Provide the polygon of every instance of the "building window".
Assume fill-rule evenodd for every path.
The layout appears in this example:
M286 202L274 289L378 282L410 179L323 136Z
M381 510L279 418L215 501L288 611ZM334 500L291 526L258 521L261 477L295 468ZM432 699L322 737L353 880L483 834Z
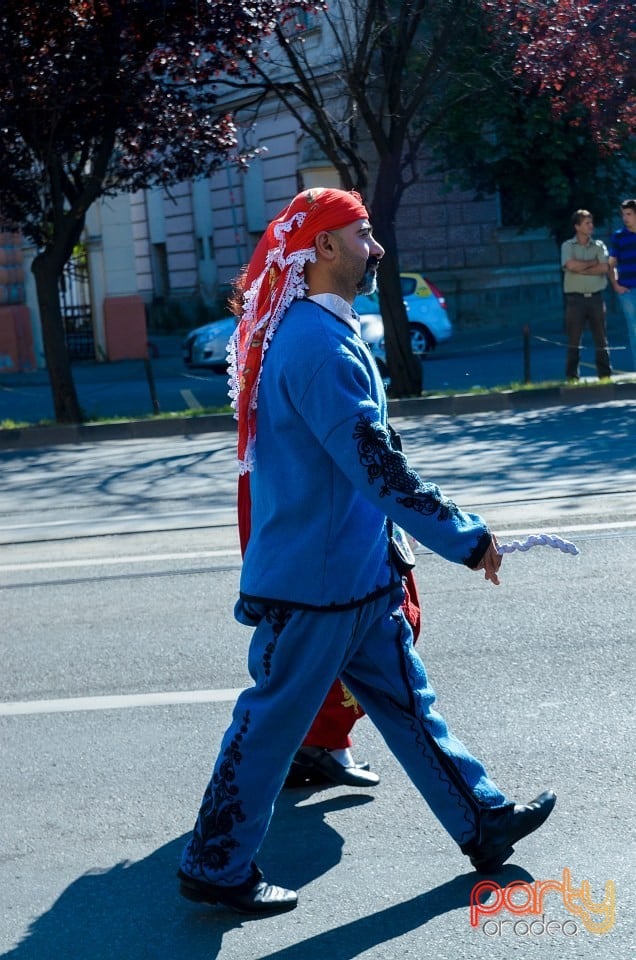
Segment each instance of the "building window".
M285 22L282 27L284 35L293 40L295 36L304 35L319 28L320 22L317 13L299 9L295 9L293 13L292 17Z
M155 298L166 299L170 293L170 278L168 264L167 251L165 243L154 243L152 246L152 268Z
M267 226L264 190L263 165L260 157L256 157L251 160L248 168L243 177L243 193L248 232L260 236Z

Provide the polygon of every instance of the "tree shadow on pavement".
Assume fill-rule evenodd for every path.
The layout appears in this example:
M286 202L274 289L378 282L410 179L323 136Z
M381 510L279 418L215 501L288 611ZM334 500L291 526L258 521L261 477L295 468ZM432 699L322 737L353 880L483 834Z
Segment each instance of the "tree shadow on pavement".
M2 956L4 960L170 960L183 956L191 960L211 960L220 954L225 934L251 923L270 923L274 918L249 918L224 909L188 903L178 896L176 871L186 835L169 842L138 862L120 863L110 869L90 871L71 883L46 913L35 920L20 943ZM373 798L363 794L321 797L314 791L284 791L278 799L276 813L259 861L267 876L275 874L276 882L301 888L329 870L341 859L343 840L339 833L326 823L325 814L370 802ZM261 960L323 960L328 956L351 960L366 949L399 936L448 911L466 908L477 876L469 872L412 899L288 945L268 955ZM292 926L276 929L280 939L299 936L303 927L294 920ZM525 871L507 866L505 879L531 879ZM313 803L302 804L311 795Z
M467 485L487 481L495 489L508 490L518 483L526 487L530 482L540 489L542 484L567 474L569 482L578 481L584 490L587 484L604 491L608 472L619 480L632 475L636 464L634 453L635 422L633 402L592 406L565 406L524 412L502 411L452 417L411 417L401 422L400 431L405 452L412 466L425 478L434 459L434 477L444 489L448 484Z
M423 479L438 482L446 495L455 498L455 490L464 488L468 497L474 489L486 487L502 501L516 501L531 487L535 496L550 497L565 476L571 504L562 508L565 520L573 499L620 491L632 484L635 465L636 421L633 401L592 406L566 406L522 412L502 411L460 416L413 416L401 419L400 426L405 453ZM48 511L52 505L76 513L85 509L87 518L106 509L111 519L126 518L131 511L161 515L168 510L236 509L236 465L234 436L227 434L210 434L198 438L176 437L162 441L161 448L134 441L59 446L28 451L0 449L0 505L13 514L32 516L35 507Z

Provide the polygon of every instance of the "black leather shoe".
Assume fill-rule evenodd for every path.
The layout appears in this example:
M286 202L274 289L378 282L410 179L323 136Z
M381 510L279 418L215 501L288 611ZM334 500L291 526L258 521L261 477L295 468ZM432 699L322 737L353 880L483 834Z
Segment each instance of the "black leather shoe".
M344 766L335 759L327 749L319 747L301 747L296 753L285 781L285 787L294 787L328 783L358 787L369 787L376 786L380 780L378 775L370 771L368 763L362 763L351 766Z
M544 792L527 805L511 805L504 808L485 811L481 817L478 837L461 847L463 853L469 856L472 865L479 872L489 873L498 870L514 851L514 844L540 827L551 813L556 802L556 794L549 790Z
M187 899L198 903L219 904L225 906L238 913L261 915L271 915L292 910L297 906L298 896L296 892L266 883L259 868L254 865L252 877L243 884L236 886L222 886L191 878L179 869L177 875L180 880L180 893Z

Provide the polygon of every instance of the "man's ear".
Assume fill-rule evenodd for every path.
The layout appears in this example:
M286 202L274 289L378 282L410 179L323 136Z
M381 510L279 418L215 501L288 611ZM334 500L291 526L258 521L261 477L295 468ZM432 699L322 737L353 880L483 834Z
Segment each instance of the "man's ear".
M319 256L327 260L333 260L337 252L337 247L333 235L330 231L322 231L317 234L314 242L316 250Z

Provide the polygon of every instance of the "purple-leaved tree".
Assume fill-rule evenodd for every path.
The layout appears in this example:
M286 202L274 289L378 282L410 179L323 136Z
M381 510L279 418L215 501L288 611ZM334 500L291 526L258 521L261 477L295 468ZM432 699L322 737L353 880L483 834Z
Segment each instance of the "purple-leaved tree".
M20 229L38 248L33 264L46 358L51 381L56 420L76 423L82 419L67 353L58 292L62 272L80 238L89 206L101 196L157 185L168 186L182 180L209 174L221 160L236 151L235 128L231 117L219 106L215 81L235 75L255 58L259 41L297 9L310 6L295 0L140 0L4 0L0 8L0 206L2 220Z

